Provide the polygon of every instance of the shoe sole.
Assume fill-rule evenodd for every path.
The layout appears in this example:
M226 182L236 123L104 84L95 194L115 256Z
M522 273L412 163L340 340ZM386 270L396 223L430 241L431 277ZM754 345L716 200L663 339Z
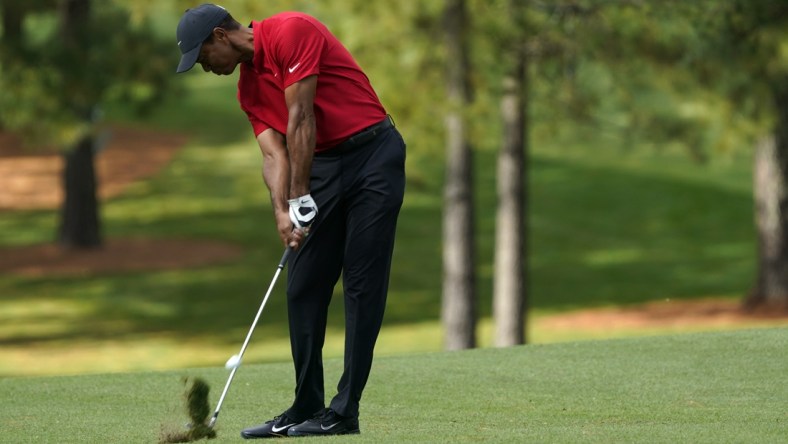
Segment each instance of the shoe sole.
M307 433L295 431L292 433L289 431L287 436L292 437L320 436L334 436L354 434L360 434L360 429L355 429L357 430L345 431L337 433Z
M279 434L271 432L266 435L261 435L247 434L243 432L241 432L240 436L244 439L257 439L280 438L284 438L288 437L286 430L284 434Z

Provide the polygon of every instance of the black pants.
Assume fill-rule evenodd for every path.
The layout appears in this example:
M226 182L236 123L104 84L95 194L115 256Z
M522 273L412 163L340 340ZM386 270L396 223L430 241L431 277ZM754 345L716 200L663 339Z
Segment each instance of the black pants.
M287 413L293 419L307 419L325 406L322 349L325 337L328 308L334 288L341 274L343 278L345 313L345 337L344 370L330 405L334 411L343 416L358 417L360 399L371 369L374 348L384 315L397 219L404 195L405 179L405 145L398 131L392 127L379 133L371 140L347 152L314 156L311 176L311 194L317 204L319 213L302 248L289 260L287 289L290 336L296 376L295 401Z

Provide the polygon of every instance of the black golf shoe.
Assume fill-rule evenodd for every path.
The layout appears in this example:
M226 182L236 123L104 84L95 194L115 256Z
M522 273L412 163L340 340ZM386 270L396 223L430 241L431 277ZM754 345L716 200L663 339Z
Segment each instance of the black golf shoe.
M288 430L299 423L299 421L293 420L284 413L268 421L263 424L245 429L241 433L241 437L245 439L252 439L269 438L284 437L288 436Z
M287 432L288 436L305 436L328 435L333 435L356 434L360 433L359 424L357 418L342 416L330 409L325 409L313 418L292 427Z

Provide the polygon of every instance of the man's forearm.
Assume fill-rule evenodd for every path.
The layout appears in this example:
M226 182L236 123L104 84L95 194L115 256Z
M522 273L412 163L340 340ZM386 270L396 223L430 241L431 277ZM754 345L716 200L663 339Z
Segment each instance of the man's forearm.
M297 198L310 193L310 175L316 140L316 124L314 110L314 100L317 84L317 76L313 75L299 81L287 87L285 91L285 99L288 110L287 147L290 160L290 198Z
M287 144L289 157L290 179L289 188L290 198L296 198L310 193L310 175L315 142L315 136L316 130L314 112L310 109L306 110L298 107L291 112L288 124Z
M290 184L289 163L286 157L279 159L271 158L264 160L263 169L263 176L265 183L269 190L272 205L275 211L280 212L287 212L289 208L288 204L288 200Z
M263 178L270 194L272 205L275 211L280 212L287 212L289 208L287 201L290 193L290 162L287 149L284 144L284 138L278 133L272 130L268 130L258 136L258 140L263 156L263 166L262 170Z

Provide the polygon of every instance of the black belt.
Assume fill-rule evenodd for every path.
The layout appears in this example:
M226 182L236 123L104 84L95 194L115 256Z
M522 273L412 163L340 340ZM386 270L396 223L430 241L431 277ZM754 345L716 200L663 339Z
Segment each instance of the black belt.
M327 156L344 154L357 148L369 142L386 130L395 127L393 120L390 115L387 115L385 119L356 133L340 144L330 149L314 154L317 156Z

